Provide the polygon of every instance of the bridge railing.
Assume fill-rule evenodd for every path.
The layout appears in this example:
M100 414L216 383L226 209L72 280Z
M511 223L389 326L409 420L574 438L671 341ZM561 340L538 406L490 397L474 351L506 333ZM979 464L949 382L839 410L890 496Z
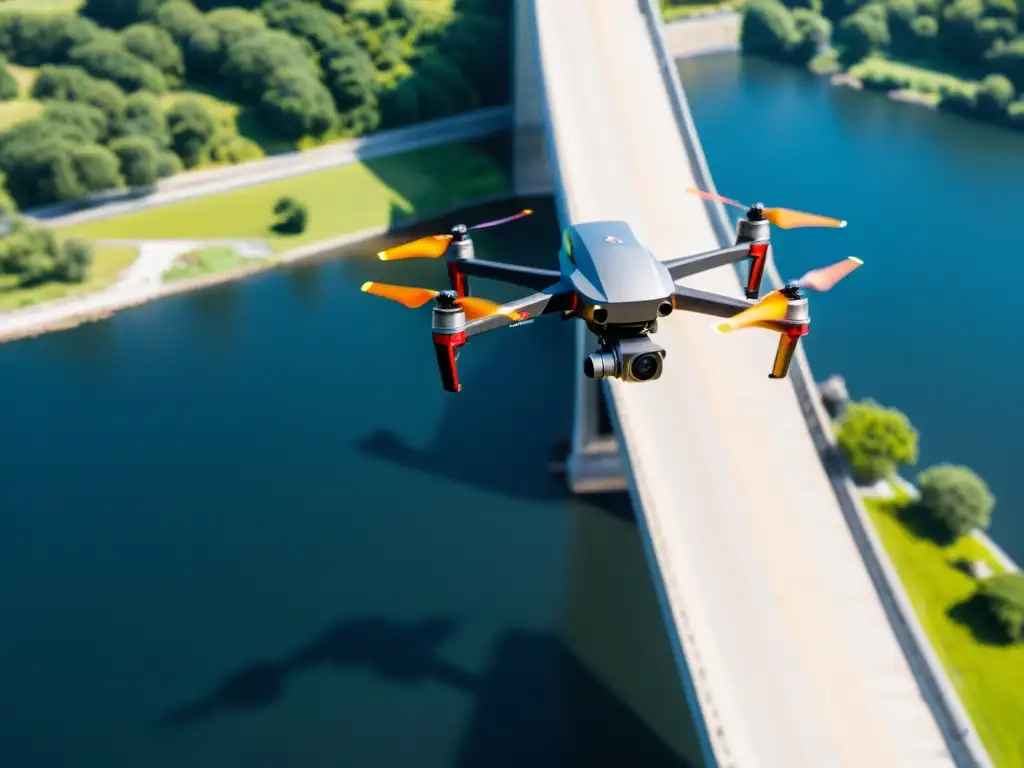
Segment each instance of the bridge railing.
M956 765L988 768L993 765L947 675L923 630L899 578L869 518L861 496L839 451L835 436L804 350L799 347L789 377L815 444L821 455L841 508L881 599L887 615L925 698L936 717ZM649 29L677 122L698 187L714 194L716 190L680 79L676 65L665 44L664 28L657 0L640 0L640 7ZM706 203L710 219L722 246L732 245L735 238L734 227L722 203ZM765 273L775 289L783 286L783 282L774 263L770 262Z

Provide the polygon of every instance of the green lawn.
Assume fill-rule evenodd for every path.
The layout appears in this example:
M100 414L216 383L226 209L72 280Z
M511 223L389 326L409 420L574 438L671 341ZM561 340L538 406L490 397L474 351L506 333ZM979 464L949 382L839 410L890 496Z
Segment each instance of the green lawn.
M234 248L222 246L210 246L185 254L178 258L173 266L163 274L164 283L207 276L217 273L249 266L255 262L267 260L248 258L240 255Z
M4 311L24 307L43 302L56 300L100 290L112 284L121 272L129 266L137 256L137 249L133 247L100 247L95 249L93 265L89 279L82 284L48 283L30 288L21 288L7 278L0 279L0 311Z
M978 540L968 537L949 547L942 547L915 534L900 519L898 503L866 499L865 503L887 551L897 570L924 628L958 692L995 764L1000 768L1024 768L1024 646L1002 646L978 640L966 622L971 622L971 609L962 605L975 593L974 580L952 565L961 558L987 561L997 573L1003 570L998 562ZM985 631L985 623L975 620L973 626Z
M708 2L699 0L695 2L690 2L680 5L669 6L663 9L663 21L668 22L692 16L714 12L735 11L742 10L743 0L726 0L722 2Z
M393 223L394 219L413 214L426 216L488 196L506 192L509 180L496 159L473 143L440 146L338 167L225 193L176 203L137 213L59 229L61 237L112 238L266 238L274 250L279 251ZM285 195L297 197L309 207L309 225L305 233L295 236L278 235L269 229L273 221L272 209L276 200Z
M873 55L850 68L849 74L865 83L866 88L874 84L883 85L887 88L909 89L924 95L937 104L941 96L948 91L963 87L972 88L977 84L952 75L921 66L888 59L880 55Z
M17 11L21 12L32 11L45 13L64 12L72 12L78 9L82 4L84 0L0 0L0 11Z

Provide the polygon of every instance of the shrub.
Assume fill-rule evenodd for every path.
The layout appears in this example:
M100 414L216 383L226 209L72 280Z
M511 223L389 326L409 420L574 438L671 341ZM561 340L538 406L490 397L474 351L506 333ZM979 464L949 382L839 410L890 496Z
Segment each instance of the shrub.
M979 588L979 593L985 598L993 615L1012 641L1017 642L1024 640L1024 574L1012 573L993 576L983 581Z
M141 187L154 184L159 179L159 165L160 151L151 138L144 136L130 136L111 141L110 148L118 160L120 173L129 187Z
M741 31L741 39L743 52L778 59L788 59L792 51L800 43L800 35L791 12L777 0L751 0L744 9Z
M175 152L181 159L186 168L191 168L202 162L204 153L217 131L217 121L204 102L196 98L186 98L176 103L167 113L167 123L171 139L171 145Z
M892 476L900 464L916 464L918 453L918 434L905 415L894 409L884 407L872 401L863 401L850 404L844 417L839 423L837 437L839 447L847 461L854 476L860 482L872 483Z
M305 231L308 221L308 209L302 202L294 198L285 196L281 198L276 202L273 210L276 220L271 229L279 234L299 234Z
M109 121L102 111L86 103L53 101L47 104L41 116L42 120L49 125L73 128L74 136L81 136L83 141L91 143L101 142L106 139L109 128Z
M978 529L986 529L990 522L995 500L984 481L967 467L941 464L926 470L919 474L917 482L921 495L920 506L931 514L948 532L954 538L959 538Z
M71 63L80 66L92 76L113 82L125 91L147 90L154 93L164 93L167 89L167 82L160 70L148 62L132 54L120 46L103 41L98 41L73 49L69 55Z
M126 50L141 60L147 62L160 71L169 85L176 86L182 83L185 73L185 69L182 51L171 35L162 28L147 23L139 23L129 27L122 32L122 40Z
M45 66L40 69L30 94L39 101L56 100L85 103L95 107L104 113L110 121L118 120L123 115L126 103L126 97L123 91L113 83L95 79L79 66Z
M54 261L53 267L50 277L55 280L72 283L81 283L87 279L93 260L93 250L91 245L86 241L79 239L70 239L63 244Z
M285 69L269 75L260 102L260 110L268 125L272 125L281 136L294 140L307 136L321 136L337 126L338 114L330 93L323 84L304 69Z

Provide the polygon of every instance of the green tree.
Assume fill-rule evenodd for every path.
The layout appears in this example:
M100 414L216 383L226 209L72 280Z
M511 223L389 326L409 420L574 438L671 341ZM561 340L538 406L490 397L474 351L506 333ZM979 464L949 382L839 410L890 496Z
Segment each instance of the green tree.
M166 31L179 46L184 45L188 40L204 23L204 16L187 0L168 0L159 6L154 18L154 22L157 26Z
M0 166L6 175L7 189L22 210L52 203L75 200L84 196L85 192L71 160L71 144L63 140L24 140L20 142L5 143L0 155Z
M106 115L99 109L83 102L69 102L53 101L47 103L41 116L46 124L73 127L75 136L81 136L84 141L91 143L103 142L107 137L109 129L109 121Z
M806 8L797 8L792 11L794 21L801 41L794 47L792 54L794 61L801 65L808 65L814 57L828 49L832 33L832 25L830 21L814 11Z
M183 170L183 164L179 156L171 151L163 151L158 155L157 172L158 178L168 178Z
M359 135L376 129L380 122L380 110L376 85L376 74L369 54L354 41L346 38L324 51L321 58L324 72L324 80L333 97L339 113L341 130L350 135Z
M71 162L80 184L86 195L94 194L123 186L123 180L120 174L117 157L108 148L96 144L76 146L71 149Z
M49 277L62 282L73 283L82 283L87 279L93 260L93 248L87 241L72 238L64 242L53 261L53 268Z
M176 86L181 84L184 78L185 70L182 51L171 35L163 29L148 23L139 23L128 27L122 33L122 40L126 50L138 58L152 65L160 71L169 85Z
M81 46L72 50L69 56L71 63L81 67L92 76L113 82L126 92L145 90L155 93L164 93L167 89L167 82L160 70L151 64L125 50L119 42L112 44L105 41L100 41Z
M268 26L304 40L318 53L349 37L350 31L341 17L322 8L319 4L302 0L267 0L260 8L261 14L266 18Z
M997 40L984 57L997 72L1008 77L1015 87L1019 90L1024 90L1024 36L1020 36L1012 40Z
M871 483L891 477L900 465L914 465L918 456L918 434L905 415L894 409L884 407L872 401L850 403L845 416L839 424L837 432L837 440L841 451L846 459L855 478L860 482Z
M927 511L942 525L952 538L959 538L978 529L986 529L990 522L995 500L984 481L968 468L949 464L941 464L925 470L918 475L917 484L921 494L920 506Z
M848 66L861 60L874 52L889 46L891 39L888 24L888 16L886 8L881 3L873 2L863 6L841 22L835 34L835 40L841 51L841 60Z
M126 97L123 91L113 83L95 79L78 66L45 66L40 69L30 94L39 101L58 100L86 103L101 110L111 122L119 120L124 113Z
M110 143L110 148L117 158L121 175L128 186L133 187L142 187L155 184L159 177L159 166L160 150L150 137L137 135L116 139Z
M166 118L159 99L151 93L140 91L130 95L126 100L124 110L120 118L111 124L111 135L119 138L133 136L142 136L151 139L157 147L163 149L171 147L171 140Z
M1014 98L1015 91L1012 83L1003 75L992 74L985 77L978 86L975 97L975 107L979 117L986 119L1002 119L1006 114L1007 108Z
M216 76L224 64L229 48L236 42L253 38L267 30L266 22L261 15L238 8L222 8L211 12L203 19L203 23L190 37L184 47L184 53L187 72L193 77L207 78Z
M1016 573L1008 573L996 575L982 581L979 587L979 594L985 598L993 615L1012 641L1017 642L1024 640L1024 574Z
M8 101L16 99L20 93L20 87L18 81L8 68L6 61L0 60L0 101Z
M299 40L284 32L272 30L232 43L229 47L221 74L245 99L259 99L266 89L271 75L284 70L304 71L310 78L319 79L319 74L309 59L306 50Z
M305 69L288 68L269 74L260 102L260 110L268 125L274 126L275 130L283 137L296 140L305 136L319 137L338 126L338 114L330 93L325 86Z
M154 17L160 4L161 0L85 0L80 12L84 16L92 19L102 26L119 29L139 21L148 20Z
M308 209L302 202L292 197L285 196L277 200L273 209L275 221L271 228L279 234L299 234L305 231L308 223Z
M801 37L791 12L777 0L752 0L744 8L741 29L741 37L742 49L745 53L783 60L789 59L795 47L800 43Z
M187 168L191 168L202 162L204 154L217 132L218 126L216 120L204 102L197 98L186 98L177 102L167 113L167 122L171 138L171 146Z

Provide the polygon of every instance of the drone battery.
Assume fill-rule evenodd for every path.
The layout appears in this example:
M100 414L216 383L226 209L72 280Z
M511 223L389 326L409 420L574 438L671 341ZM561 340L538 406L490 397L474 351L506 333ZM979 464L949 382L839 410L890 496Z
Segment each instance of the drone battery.
M772 369L769 378L774 379L786 378L800 339L800 338L808 333L809 325L801 325L787 330L781 333Z

